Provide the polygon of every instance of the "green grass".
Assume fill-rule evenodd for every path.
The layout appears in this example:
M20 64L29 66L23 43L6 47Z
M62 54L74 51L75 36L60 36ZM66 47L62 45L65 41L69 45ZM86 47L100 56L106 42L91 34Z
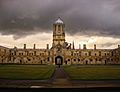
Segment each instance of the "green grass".
M19 79L20 80L25 79L26 81L26 79L30 80L28 79L33 80L39 80L37 79L41 80L45 80L50 78L51 77L53 72L54 72L54 68L56 68L52 65L0 65L0 79Z
M103 66L105 65L99 65L101 66L97 65L92 65L92 66L90 65L86 66L88 65L84 65L82 66L63 66L63 68L70 77L72 80L120 80L120 64L119 66L111 65Z

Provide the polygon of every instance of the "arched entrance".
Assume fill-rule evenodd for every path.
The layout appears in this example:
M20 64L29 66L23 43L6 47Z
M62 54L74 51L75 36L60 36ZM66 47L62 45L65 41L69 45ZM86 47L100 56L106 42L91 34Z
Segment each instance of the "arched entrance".
M91 63L88 62L90 62L89 58L85 58L84 60L84 64L86 64L86 65Z
M85 62L86 66L88 64L88 60L86 60Z
M63 58L61 56L57 56L55 59L55 65L62 65L63 63Z

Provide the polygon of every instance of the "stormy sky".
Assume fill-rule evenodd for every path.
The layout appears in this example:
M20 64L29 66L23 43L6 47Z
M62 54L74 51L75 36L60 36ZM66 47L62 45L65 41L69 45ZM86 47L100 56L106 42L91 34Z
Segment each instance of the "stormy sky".
M91 38L95 40L97 39L91 37L103 37L109 39L111 39L115 42L109 41L105 43L103 42L106 47L113 45L115 45L120 44L120 0L0 0L0 28L1 40L3 41L2 39L7 36L7 37L12 36L11 40L18 41L24 38L29 37L32 35L42 34L43 33L47 34L51 34L52 30L52 25L56 19L60 16L64 21L66 25L66 30L65 30L68 35L70 39L68 40L72 40L77 37L84 36L83 38ZM46 36L46 38L43 37L45 41L45 39L49 39L50 38ZM103 46L103 45L100 41L98 44L102 44L101 46ZM42 39L40 37L39 41ZM81 38L78 38L80 39L79 42Z

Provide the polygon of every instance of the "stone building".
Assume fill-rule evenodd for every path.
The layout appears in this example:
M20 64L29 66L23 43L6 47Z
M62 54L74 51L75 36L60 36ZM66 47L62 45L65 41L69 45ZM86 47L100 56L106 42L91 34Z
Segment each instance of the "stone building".
M94 44L94 48L92 49L87 49L86 44L83 45L83 49L79 48L80 49L75 49L74 45L74 41L72 44L65 41L65 25L61 18L58 18L57 21L54 22L53 27L53 41L52 46L53 47L49 48L49 44L47 44L46 49L36 49L36 45L34 43L33 49L28 49L25 43L23 49L20 49L16 47L12 48L12 49L0 46L0 63L9 63L26 64L55 64L53 65L59 64L63 65L80 64L120 64L120 45L118 45L118 48L112 49L97 49L96 44Z

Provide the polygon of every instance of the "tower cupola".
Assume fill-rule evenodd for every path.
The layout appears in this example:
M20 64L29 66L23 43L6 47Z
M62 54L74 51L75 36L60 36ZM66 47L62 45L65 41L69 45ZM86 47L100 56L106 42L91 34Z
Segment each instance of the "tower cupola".
M60 17L55 21L55 24L64 24L64 23Z

